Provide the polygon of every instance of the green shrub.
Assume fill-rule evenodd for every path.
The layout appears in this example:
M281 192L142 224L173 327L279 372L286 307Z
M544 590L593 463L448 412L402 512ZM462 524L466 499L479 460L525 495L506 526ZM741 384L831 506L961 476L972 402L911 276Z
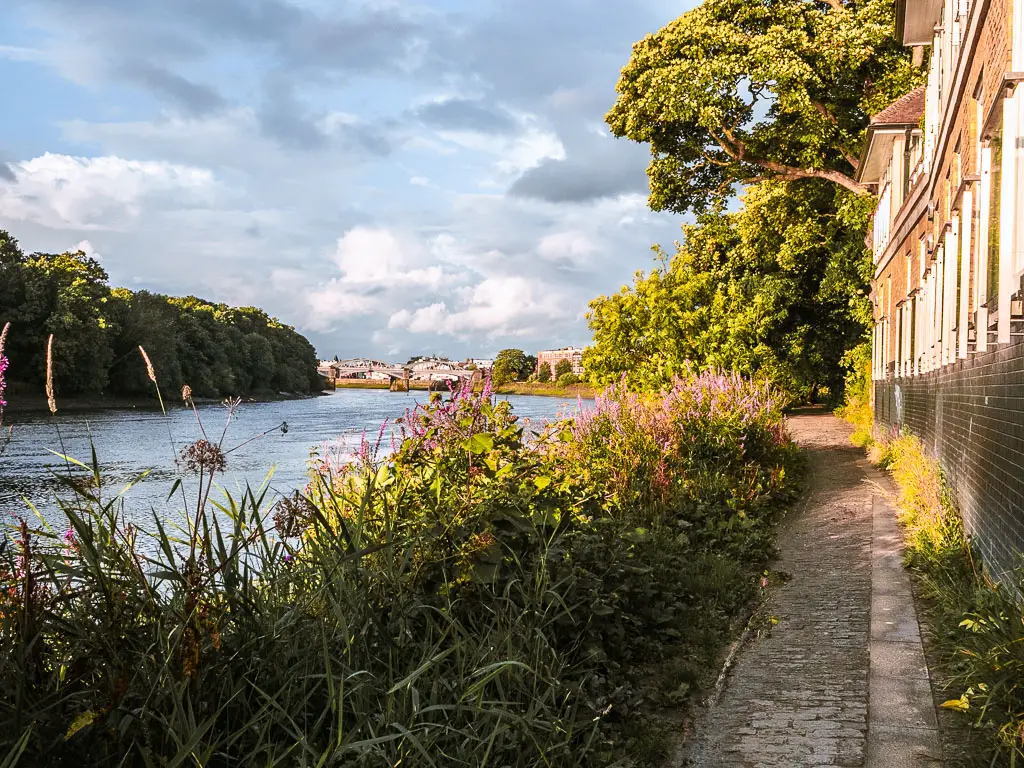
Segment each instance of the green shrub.
M581 383L581 379L575 374L570 371L570 372L559 375L556 381L557 386L564 388L570 386Z

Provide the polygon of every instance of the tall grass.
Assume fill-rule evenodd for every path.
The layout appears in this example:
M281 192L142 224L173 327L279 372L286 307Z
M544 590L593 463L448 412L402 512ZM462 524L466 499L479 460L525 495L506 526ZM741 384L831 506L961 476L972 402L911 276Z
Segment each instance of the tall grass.
M964 529L963 521L937 461L926 453L918 438L908 435L878 436L870 446L873 458L890 471L899 489L900 519L906 534L908 564L916 573L935 634L934 641L941 657L940 682L949 696L942 707L966 715L978 736L965 758L973 766L1024 766L1024 604L1024 570L1000 584L990 577Z
M381 446L385 431L364 440L355 462L329 454L314 456L308 487L271 505L266 486L216 500L209 488L231 460L225 431L175 451L191 487L178 520L127 518L123 496L106 497L98 458L76 465L89 479L57 477L73 498L61 502L68 530L21 521L0 554L0 760L27 765L572 766L610 765L633 750L644 703L667 693L638 673L642 666L673 656L694 681L712 664L731 617L751 593L770 546L770 519L794 494L786 467L792 458L776 396L741 379L707 374L678 381L669 392L643 397L616 387L590 411L533 436L526 433L508 404L468 390L407 412L394 446Z

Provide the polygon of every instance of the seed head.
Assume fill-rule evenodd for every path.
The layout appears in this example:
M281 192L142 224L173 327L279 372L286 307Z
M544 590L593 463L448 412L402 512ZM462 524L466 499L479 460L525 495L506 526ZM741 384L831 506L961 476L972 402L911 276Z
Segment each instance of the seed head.
M52 415L56 413L57 409L54 392L53 379L52 345L53 339L53 334L50 334L48 338L46 356L46 384L45 388L47 397L48 406Z
M225 471L226 463L226 457L220 447L204 439L200 439L183 448L180 454L180 462L188 472L196 474L201 472L209 474Z
M144 361L146 366L147 376L152 383L156 384L157 382L154 368L147 353L143 347L140 344L138 348Z
M295 491L290 496L282 497L275 506L273 517L275 528L283 538L297 537L308 525L314 511L312 504L301 492Z
M186 384L182 388L181 395L183 402L187 402L192 396L192 391L190 386Z

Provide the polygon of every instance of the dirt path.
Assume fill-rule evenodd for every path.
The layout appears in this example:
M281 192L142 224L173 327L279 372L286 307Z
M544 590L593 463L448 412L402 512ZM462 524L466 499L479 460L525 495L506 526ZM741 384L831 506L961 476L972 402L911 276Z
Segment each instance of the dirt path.
M691 744L676 758L674 765L731 768L829 766L855 766L869 768L937 765L939 752L934 710L908 576L901 566L899 534L881 476L849 442L849 426L830 415L815 414L792 417L789 427L795 440L809 450L809 493L782 525L779 532L780 557L772 568L791 578L770 592L768 610L778 623L767 636L754 639L738 655L723 693L698 716Z

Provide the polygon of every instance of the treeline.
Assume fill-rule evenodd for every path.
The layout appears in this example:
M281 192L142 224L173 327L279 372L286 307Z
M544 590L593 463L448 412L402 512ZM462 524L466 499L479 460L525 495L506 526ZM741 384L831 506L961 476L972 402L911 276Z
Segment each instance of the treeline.
M107 273L96 260L81 252L56 254L24 253L12 236L0 229L0 325L11 323L5 354L10 360L8 376L18 390L43 392L45 380L47 336L53 334L54 388L62 395L149 396L154 391L137 347L145 347L165 393L189 384L195 396L219 397L272 391L305 392L320 390L315 350L305 337L255 307L235 308L190 296L179 298L109 286Z

